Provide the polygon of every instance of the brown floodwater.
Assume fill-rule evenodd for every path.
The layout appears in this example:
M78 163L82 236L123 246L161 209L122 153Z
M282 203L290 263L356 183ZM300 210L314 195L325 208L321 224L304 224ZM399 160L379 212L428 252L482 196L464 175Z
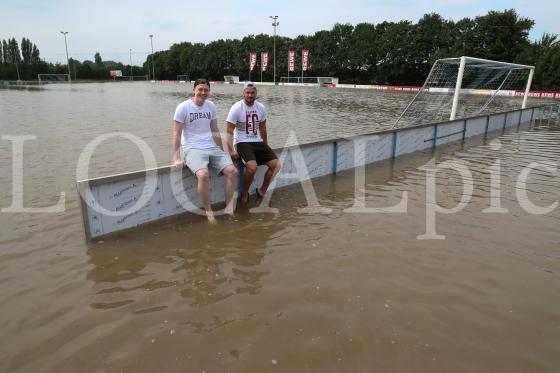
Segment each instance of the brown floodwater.
M312 180L320 204L333 210L327 214L303 214L297 209L307 205L300 185L275 190L270 204L279 209L277 214L254 214L242 208L234 220L220 219L218 226L208 226L201 218L187 214L89 243L84 240L79 202L75 188L75 169L80 150L97 135L114 131L133 133L148 143L160 165L170 162L171 115L177 103L189 94L190 86L176 84L122 83L61 85L37 91L0 90L1 135L36 135L24 144L23 199L25 207L53 206L65 191L64 213L0 213L0 372L71 372L75 371L176 372L555 372L560 364L560 206L541 216L525 211L519 201L519 175L533 162L556 167L554 173L540 167L531 172L523 189L533 204L547 207L560 200L560 130L556 121L539 122L528 131L503 133L495 140L479 138L366 166L365 207L396 206L405 190L409 200L405 213L359 213L344 211L354 205L354 170ZM270 107L269 134L274 146L283 146L288 130L293 129L301 143L368 132L391 125L411 96L407 94L292 87L261 87L261 99ZM469 204L459 213L436 216L437 233L446 237L442 240L419 240L426 231L426 163L438 163L450 160L462 160L473 175L474 190ZM120 137L101 145L92 160L92 177L142 168L143 162L137 150ZM437 203L450 209L459 203L464 186L458 171L442 170L435 177ZM0 143L0 208L8 208L12 201L12 146L5 138ZM508 213L486 213L492 192L489 167L500 161L501 205ZM222 119L239 94L237 86L215 86L212 93Z

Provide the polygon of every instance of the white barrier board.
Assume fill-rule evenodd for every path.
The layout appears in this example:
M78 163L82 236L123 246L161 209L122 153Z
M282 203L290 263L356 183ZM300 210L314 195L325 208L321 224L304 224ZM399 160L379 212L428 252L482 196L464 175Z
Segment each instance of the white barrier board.
M503 132L506 127L508 131L527 127L540 114L545 113L539 107L421 126L374 133L350 139L340 139L275 150L282 163L282 167L277 177L276 188L327 175L339 171L351 169L363 163L367 164L457 141L470 137L494 132L494 137ZM88 180L77 182L81 200L83 218L87 239L90 239L160 219L200 208L201 202L197 192L196 178L189 170L175 171L169 167L161 167L151 172L143 171ZM224 178L210 171L212 203L224 202ZM148 179L155 183L154 192L145 204L139 208L134 208L142 196ZM249 192L253 192L262 181L267 167L260 166Z

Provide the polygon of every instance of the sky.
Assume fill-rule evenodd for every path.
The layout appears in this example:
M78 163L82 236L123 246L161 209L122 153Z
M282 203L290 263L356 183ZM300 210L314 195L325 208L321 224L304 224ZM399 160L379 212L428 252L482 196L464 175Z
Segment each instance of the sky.
M355 25L362 22L375 23L406 20L416 23L425 13L438 13L444 18L456 21L465 17L473 18L493 10L515 9L520 17L532 18L536 22L529 36L532 41L538 39L545 33L560 34L560 0L509 1L467 0L328 0L314 1L290 0L263 2L239 0L188 1L164 0L146 2L138 0L104 1L85 2L73 0L1 0L0 5L0 40L14 37L20 42L23 37L27 37L40 48L41 58L50 62L66 62L64 37L59 31L68 31L67 40L70 57L80 60L93 60L96 52L100 53L103 60L110 60L141 65L151 51L149 34L153 35L153 51L167 50L173 44L186 41L207 43L219 39L234 39L253 34L273 34L272 20L268 16L279 16L277 34L283 36L311 35L320 30L330 30L335 23L349 23Z

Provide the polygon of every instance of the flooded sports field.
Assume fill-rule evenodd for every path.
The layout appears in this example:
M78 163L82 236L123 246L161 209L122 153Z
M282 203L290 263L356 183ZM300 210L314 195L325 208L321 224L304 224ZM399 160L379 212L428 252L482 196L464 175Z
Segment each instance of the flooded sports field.
M536 121L529 129L507 131L489 138L475 138L365 166L365 206L356 210L355 169L312 180L319 203L330 213L304 213L299 209L308 205L300 184L275 190L270 202L279 212L257 214L241 208L233 220L220 217L217 226L209 226L202 217L186 214L91 242L85 242L76 180L77 159L85 146L97 136L111 132L133 133L148 144L159 165L170 164L172 116L177 104L190 96L190 84L109 83L95 84L51 85L39 90L0 90L0 335L0 372L154 372L557 372L560 361L560 129L556 120ZM367 133L390 127L413 95L404 93L306 87L263 87L259 89L260 99L269 109L269 141L273 147L284 147L290 131L294 131L300 144ZM145 164L136 145L116 136L98 146L90 164L90 178L141 169ZM241 86L212 85L211 98L217 105L222 133L228 108L241 97ZM24 208L64 207L57 212L15 212L14 202L21 191ZM23 137L23 176L17 174L16 139ZM400 212L380 212L374 208L397 206L405 199L407 204ZM428 168L450 163L460 164L464 173L447 167L431 173ZM13 180L23 180L21 190ZM468 201L462 199L471 186Z

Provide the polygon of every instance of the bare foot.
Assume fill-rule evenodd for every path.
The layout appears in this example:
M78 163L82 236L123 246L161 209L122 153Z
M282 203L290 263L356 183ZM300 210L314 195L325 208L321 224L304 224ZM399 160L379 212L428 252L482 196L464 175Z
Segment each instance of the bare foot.
M212 211L206 211L207 219L208 219L208 223L212 225L216 225L217 224L217 220L216 220Z

